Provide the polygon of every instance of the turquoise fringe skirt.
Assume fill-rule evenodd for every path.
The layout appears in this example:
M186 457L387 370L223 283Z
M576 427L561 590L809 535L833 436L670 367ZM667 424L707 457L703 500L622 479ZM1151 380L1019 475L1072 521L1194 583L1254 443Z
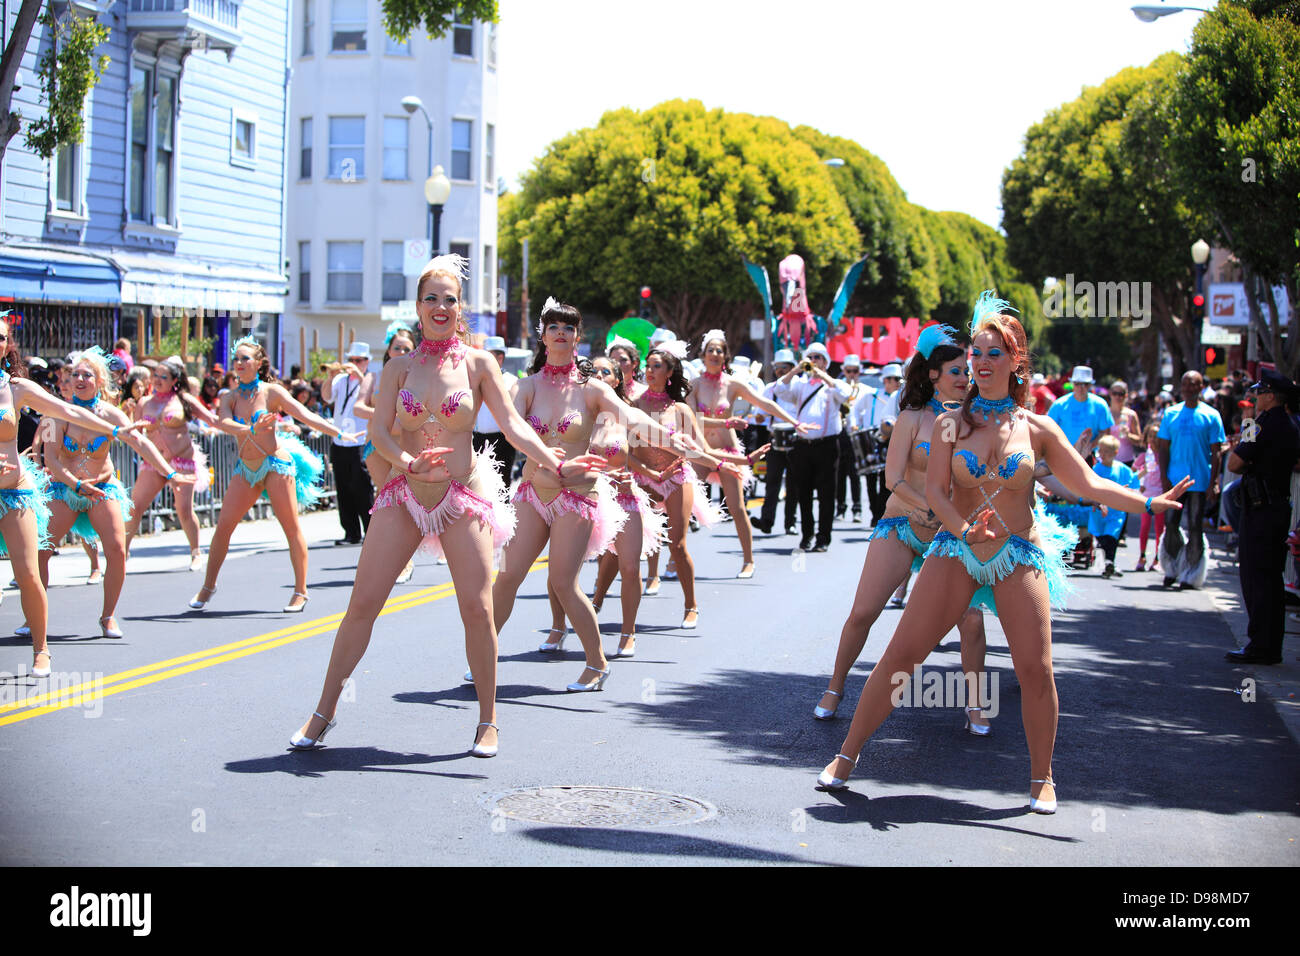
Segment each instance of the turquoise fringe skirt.
M20 456L22 474L31 483L32 487L0 490L0 518L12 511L32 511L37 521L37 550L49 547L48 526L50 518L49 499L49 479L45 472L26 456ZM9 550L0 531L0 557L8 557Z
M89 509L100 502L78 494L71 485L52 481L49 485L50 501L60 501L77 514L71 529L71 533L90 543L99 543L99 536L91 524L88 515ZM126 488L114 477L102 482L93 482L94 486L104 491L107 497L103 500L115 502L121 511L124 524L129 524L132 512L132 499ZM83 485L92 483L83 481Z
M233 474L244 478L252 488L256 488L270 472L292 476L295 482L296 496L300 512L318 503L324 492L321 482L324 472L324 461L295 436L280 434L278 438L280 445L278 454L289 453L289 460L273 456L267 456L255 471L237 459ZM262 498L270 499L263 487Z
M883 519L874 526L870 539L894 537L911 548L916 555L912 563L911 572L915 573L920 570L929 545L919 539L910 526L910 521L906 515Z

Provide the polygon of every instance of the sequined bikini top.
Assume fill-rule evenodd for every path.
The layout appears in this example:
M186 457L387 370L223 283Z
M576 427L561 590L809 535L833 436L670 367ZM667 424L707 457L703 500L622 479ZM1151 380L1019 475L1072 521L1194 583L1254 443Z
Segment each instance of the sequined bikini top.
M468 390L459 389L448 394L444 400L435 407L426 406L410 389L402 388L398 394L396 417L401 427L408 431L419 429L426 423L431 421L449 431L456 432L469 432L473 429L476 413L471 394Z

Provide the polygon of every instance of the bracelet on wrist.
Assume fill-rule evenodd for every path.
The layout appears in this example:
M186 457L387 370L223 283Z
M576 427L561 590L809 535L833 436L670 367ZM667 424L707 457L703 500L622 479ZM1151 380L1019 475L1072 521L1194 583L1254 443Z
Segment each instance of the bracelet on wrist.
M119 425L115 425L112 430L111 435L114 439L118 438L119 431L121 426Z
M967 535L972 526L968 525L961 534L961 539L963 543L969 545L967 539Z
M165 477L165 481L170 481L175 478L177 474L177 470L173 470Z
M78 480L74 486L74 493L80 494L80 489L82 484L82 480Z
M1147 514L1151 515L1155 514L1152 508L1152 497L1147 497L1145 504L1145 509Z

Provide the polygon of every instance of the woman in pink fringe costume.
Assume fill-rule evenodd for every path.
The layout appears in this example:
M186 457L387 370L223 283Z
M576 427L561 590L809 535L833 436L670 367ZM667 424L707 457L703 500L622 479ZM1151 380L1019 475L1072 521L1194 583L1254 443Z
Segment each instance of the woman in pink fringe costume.
M519 587L541 551L549 546L548 586L571 621L583 647L587 667L567 691L599 691L609 676L608 662L601 646L595 612L577 581L582 562L607 550L629 517L616 501L612 484L605 475L557 476L538 469L530 459L512 496L518 515L517 531L504 553L502 568L492 588L493 608L501 625L509 618ZM557 448L566 460L588 453L598 417L605 413L641 430L649 439L666 443L670 435L643 414L619 400L606 384L581 373L575 365L575 348L581 340L582 317L576 308L547 298L537 328L539 348L528 377L519 382L513 403L544 443Z
M488 352L469 348L461 298L463 281L468 279L466 259L448 254L429 261L417 283L417 311L424 339L412 354L391 359L385 367L368 433L377 452L393 464L395 475L378 493L358 564L350 604L337 633L321 696L312 718L290 739L294 749L313 749L335 723L334 714L343 686L365 653L376 619L404 565L422 543L431 554L446 555L465 631L466 653L474 673L480 720L471 753L480 757L496 756L498 745L495 707L497 636L491 593L492 558L512 536L517 522L493 463L472 450L471 435L477 408L486 403L509 441L528 455L532 468L546 468L571 480L581 480L589 468L604 464L588 455L561 463L511 407L495 360Z
M684 402L696 413L706 440L714 449L736 455L745 454L734 430L745 428L745 420L731 416L737 401L742 400L794 426L801 433L810 429L773 402L767 400L730 374L731 356L722 330L714 329L705 333L701 343L703 370ZM742 568L736 578L749 579L754 573L752 542L753 538L743 492L752 480L751 467L746 463L737 477L710 472L696 464L696 472L700 477L719 484L725 494L726 506L732 517L742 552Z
M138 402L132 420L148 422L145 434L177 472L194 476L194 482L175 486L174 497L177 519L185 533L190 549L190 571L198 570L202 564L198 523L193 510L193 495L205 493L211 487L207 458L189 433L187 423L194 418L215 429L219 420L189 390L186 369L178 357L171 357L159 364L152 372L152 393ZM159 473L145 462L141 467L132 490L132 514L137 517L129 522L126 540L127 552L139 526L139 519L166 484L165 473Z
M739 467L765 455L768 445L749 456L739 455L709 447L692 410L685 400L691 389L681 370L687 346L679 339L661 343L647 357L645 376L646 390L633 405L670 430L682 433L693 447L690 456L692 463L702 463L732 478L739 479ZM695 598L693 562L686 547L686 535L692 514L703 526L712 526L721 519L721 514L709 505L702 484L685 462L668 469L671 453L661 448L638 448L635 456L648 470L664 469L666 476L661 479L650 478L639 472L634 477L656 500L662 502L668 517L668 544L683 592L684 608L682 628L691 629L697 627L699 611ZM649 581L646 594L657 593L659 585L656 554L649 559Z
M625 424L614 416L601 413L591 440L591 451L606 458L609 464L607 473L615 485L615 501L627 514L627 521L613 543L599 558L596 585L592 600L593 609L598 613L614 577L621 574L622 631L618 648L609 658L634 657L636 620L642 594L640 574L641 561L658 552L666 535L666 516L654 507L647 494L633 479L633 472L662 482L683 460L676 456L668 467L658 472L651 471L631 456ZM626 381L619 364L610 357L598 357L591 362L591 374L611 388L621 401L627 402ZM545 651L560 650L566 635L564 610L554 592L549 591L552 616L551 641L539 648Z

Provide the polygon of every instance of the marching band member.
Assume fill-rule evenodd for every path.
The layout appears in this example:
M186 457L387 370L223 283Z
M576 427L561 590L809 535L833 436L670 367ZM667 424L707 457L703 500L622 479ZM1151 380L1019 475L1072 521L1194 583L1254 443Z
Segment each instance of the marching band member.
M785 483L784 518L783 528L786 534L794 534L796 509L798 504L798 490L789 467L789 453L793 449L796 432L793 426L783 423L777 425L774 416L765 416L762 423L769 427L771 447L767 455L764 500L758 519L750 518L751 525L765 534L771 534L774 526L783 478ZM775 354L772 367L777 378L763 389L763 397L779 405L783 410L792 415L798 410L790 401L776 398L775 391L782 378L795 367L794 355L791 349L780 349Z

